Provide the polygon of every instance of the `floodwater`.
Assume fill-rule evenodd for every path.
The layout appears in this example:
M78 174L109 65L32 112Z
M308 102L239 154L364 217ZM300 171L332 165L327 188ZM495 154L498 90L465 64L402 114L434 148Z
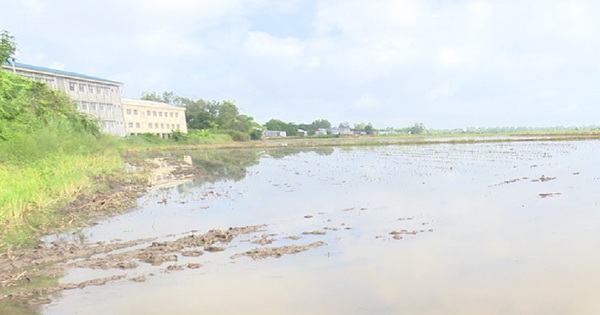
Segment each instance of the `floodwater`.
M51 303L38 308L39 314L473 314L596 314L600 312L600 204L600 143L596 141L567 142L529 142L333 148L185 152L183 159L195 172L168 185L168 175L156 178L158 187L139 200L139 208L76 233L84 242L123 241L154 237L165 240L215 229L266 224L259 233L239 236L219 252L208 252L198 257L179 257L178 263L201 263L199 269L167 270L168 263L157 266L141 263L137 269L124 271L81 269L70 270L59 282L71 283L123 273L129 279L141 275L147 276L146 282L118 281L53 294ZM323 240L326 245L299 253L262 259L230 258L253 248L308 244ZM254 244L263 236L275 240L269 245Z

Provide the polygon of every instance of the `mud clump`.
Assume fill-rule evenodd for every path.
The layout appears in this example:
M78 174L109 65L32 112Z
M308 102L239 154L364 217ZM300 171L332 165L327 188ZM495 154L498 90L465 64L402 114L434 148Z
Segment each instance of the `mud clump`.
M301 234L306 235L324 235L327 233L324 231L315 230L315 231L304 232Z
M198 257L204 254L204 252L200 250L192 250L190 251L182 251L181 254L182 256L189 257Z
M532 182L544 182L554 180L557 178L555 177L546 177L545 175L541 175L541 177L539 178L533 179Z
M265 247L257 248L241 253L231 256L231 259L235 259L246 256L251 258L255 260L258 259L264 259L269 257L273 257L278 258L284 255L289 254L295 254L326 245L328 244L322 241L319 241L306 245L290 245L278 247Z
M433 229L423 230L425 229L417 230L408 230L402 229L404 230L397 231L395 230L390 232L389 235L392 235L392 238L397 240L401 240L403 238L402 235L416 235L420 233L429 232L433 232Z
M140 262L155 266L159 266L167 262L178 262L179 256L194 257L203 255L202 247L207 252L222 251L226 248L215 244L225 245L238 236L258 232L266 225L254 225L256 226L234 227L225 230L213 229L204 234L194 234L181 237L172 241L157 242L154 238L136 240L127 242L110 244L100 243L88 244L56 243L32 249L24 249L8 252L0 256L0 289L17 288L30 282L37 277L59 277L69 268L80 268L130 270L137 268ZM92 285L102 285L108 282L123 279L127 275L119 275L111 277L91 280L75 284L51 284L44 288L22 291L9 294L0 295L0 301L4 299L22 299L31 301L40 297L39 302L50 301L42 297L49 294L65 290L80 288ZM167 272L189 269L196 269L202 266L197 263L190 263L182 265L171 265L166 268ZM130 280L138 282L145 282L145 276L139 276ZM146 247L136 248L145 244Z
M562 194L558 192L554 192L552 193L538 193L539 197L544 198L557 196Z
M274 238L270 238L271 236L275 236L272 234L263 234L260 239L256 240L252 242L253 244L266 245L273 243L275 240Z

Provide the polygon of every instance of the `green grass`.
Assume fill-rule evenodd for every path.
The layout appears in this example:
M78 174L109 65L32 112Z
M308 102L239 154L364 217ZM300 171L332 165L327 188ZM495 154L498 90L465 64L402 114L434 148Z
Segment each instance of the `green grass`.
M130 136L120 139L115 139L113 145L123 150L138 149L169 149L181 147L185 147L199 145L205 145L225 143L230 143L233 141L230 135L226 134L217 134L204 130L195 130L177 140L171 139L164 139L152 134L145 134Z
M77 195L94 190L94 179L100 175L118 172L123 169L123 160L116 151L112 153L89 155L55 154L28 165L12 166L0 165L0 224L3 228L1 234L0 248L8 244L19 244L27 241L28 237L40 227L46 225L51 225L55 219L56 210L74 200Z

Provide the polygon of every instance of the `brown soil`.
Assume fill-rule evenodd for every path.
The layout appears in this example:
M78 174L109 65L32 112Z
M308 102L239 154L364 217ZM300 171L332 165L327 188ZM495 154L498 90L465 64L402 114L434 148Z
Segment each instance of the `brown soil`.
M156 266L160 266L165 263L178 261L180 256L194 257L204 253L200 248L209 252L225 250L222 246L229 243L238 236L257 232L264 228L264 224L255 226L235 227L225 230L211 230L203 234L190 234L171 241L158 242L153 238L110 244L67 244L57 243L32 249L22 249L4 254L0 263L0 290L6 290L12 287L18 287L30 282L37 277L60 277L67 269L78 268L127 270L137 268L141 262ZM8 294L0 294L0 301L4 299L19 299L37 297L59 291L84 287L90 285L102 285L108 282L127 278L126 273L108 278L97 279L79 283L54 285L43 288L19 291ZM200 268L201 264L193 263L181 265L168 265L164 271L172 272L186 268L193 269ZM145 281L146 276L137 276L129 280L140 282Z
M278 258L284 255L289 254L294 254L305 251L322 246L327 245L324 241L319 241L306 245L290 245L278 247L263 247L257 248L238 254L231 256L232 259L236 259L244 256L249 257L253 259L262 259L270 257Z

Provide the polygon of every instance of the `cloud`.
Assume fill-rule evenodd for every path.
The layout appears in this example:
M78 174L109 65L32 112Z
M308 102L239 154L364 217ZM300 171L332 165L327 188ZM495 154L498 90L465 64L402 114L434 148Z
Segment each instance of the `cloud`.
M201 58L205 49L202 43L190 40L181 36L180 34L169 31L165 29L158 29L141 36L138 41L141 46L140 50L149 55L159 56L167 62L176 58L183 58L190 57Z
M358 109L363 110L371 110L377 108L381 105L381 102L369 95L361 95L353 104L353 106Z
M531 117L543 106L550 113L566 113L543 116L548 125L593 122L598 94L595 87L600 79L600 59L595 55L600 49L600 23L594 18L600 10L600 3L580 0L565 1L407 0L312 0L308 1L238 0L209 1L175 0L167 2L155 0L57 1L26 0L6 2L0 12L4 27L16 36L19 46L18 60L22 62L56 67L123 81L127 96L136 97L143 91L172 91L187 98L234 99L249 114L264 122L272 118L294 121L322 118L347 122L371 121L375 126L421 122L433 127L461 127L465 125L540 122L539 117Z
M293 63L303 55L304 44L301 40L292 37L280 38L275 37L263 32L249 32L246 40L243 45L247 52L255 56L263 58L274 58L277 60Z
M431 91L426 95L426 99L430 101L435 101L441 98L444 98L454 96L458 88L455 84L449 83L441 86Z

